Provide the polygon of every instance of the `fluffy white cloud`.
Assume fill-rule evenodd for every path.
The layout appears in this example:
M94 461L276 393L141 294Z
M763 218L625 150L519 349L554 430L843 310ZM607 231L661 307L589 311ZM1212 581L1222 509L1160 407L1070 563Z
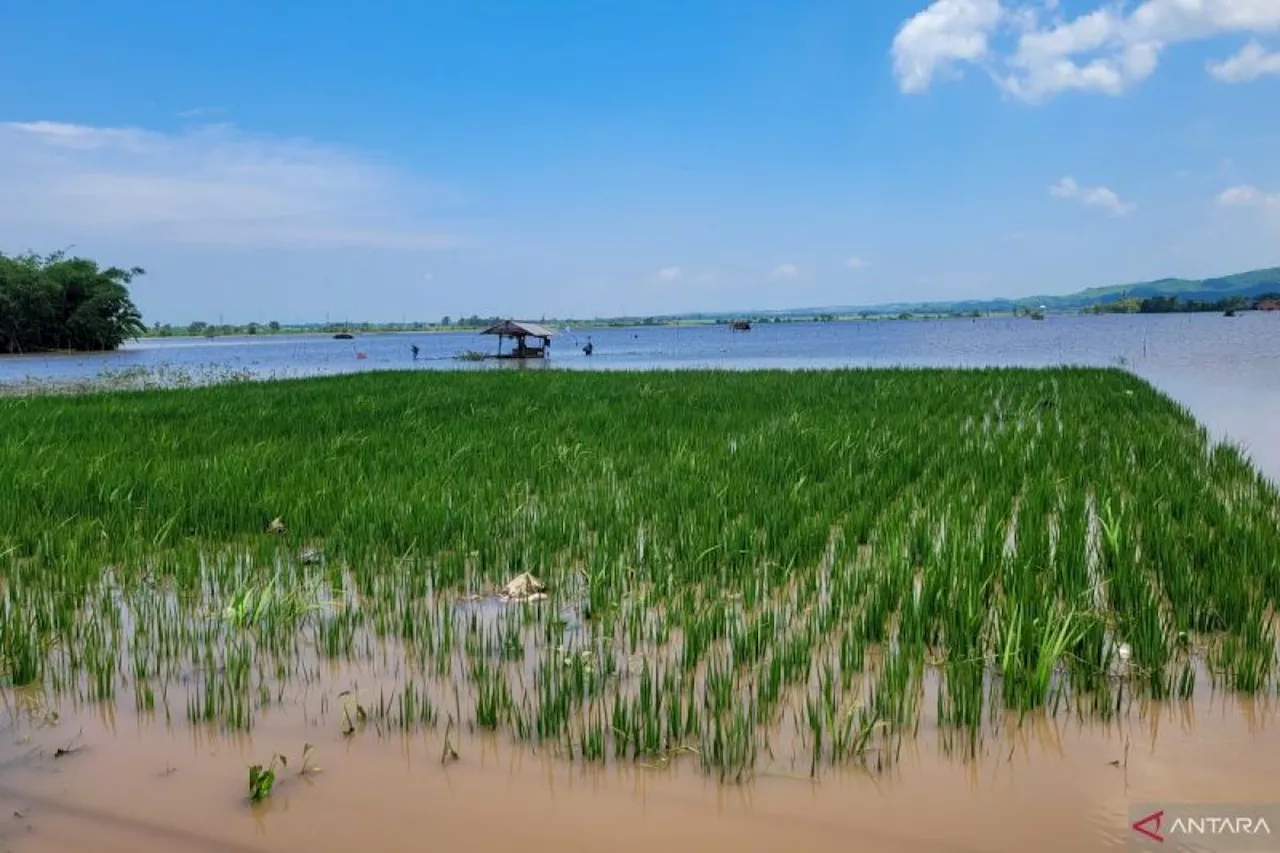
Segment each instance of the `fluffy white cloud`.
M1085 206L1097 208L1115 216L1125 215L1135 210L1135 205L1125 202L1111 189L1104 187L1083 187L1073 178L1067 175L1049 188L1049 194L1058 198L1074 200Z
M682 275L682 271L680 267L676 266L669 266L659 270L655 276L656 280L662 282L673 282L679 280Z
M1238 185L1226 189L1217 196L1216 202L1219 207L1244 211L1248 211L1260 221L1280 230L1280 192L1267 192L1251 185Z
M861 269L867 267L868 263L860 257L854 256L847 259L846 266L851 269Z
M103 128L43 121L0 125L0 224L46 228L60 235L87 233L142 237L150 241L252 246L366 246L390 248L434 249L459 244L459 239L428 226L416 211L420 198L410 180L346 151L312 142L252 135L226 125L200 127L172 134L129 128Z
M927 89L936 74L952 72L957 61L976 62L988 56L988 37L1000 22L1004 13L1000 0L936 0L924 10L908 20L900 28L893 42L894 70L903 92L921 92Z
M1252 81L1264 75L1280 74L1280 52L1268 52L1257 40L1252 40L1237 53L1224 61L1207 63L1206 69L1211 75L1222 82L1234 84Z
M794 279L798 277L800 273L798 267L793 264L786 263L778 266L771 273L772 277L780 279Z
M1280 193L1267 193L1255 187L1247 185L1238 185L1225 190L1215 199L1220 206L1237 207L1264 207L1280 213Z
M960 62L982 65L1005 91L1032 104L1069 89L1120 95L1155 72L1161 52L1171 45L1227 34L1280 32L1280 2L1276 0L1145 0L1126 14L1124 3L1107 3L1069 19L1057 9L1058 4L991 0L937 0L901 26L893 45L894 68L902 92L921 93L940 75ZM1227 59L1228 74L1248 75L1260 63L1268 74L1270 57L1258 47L1233 67ZM989 48L993 37L1007 30L1015 36L1013 52L996 57Z

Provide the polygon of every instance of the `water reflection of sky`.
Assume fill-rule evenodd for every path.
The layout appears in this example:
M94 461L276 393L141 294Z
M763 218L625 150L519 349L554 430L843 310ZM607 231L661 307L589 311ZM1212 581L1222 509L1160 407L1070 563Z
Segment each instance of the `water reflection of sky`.
M1215 435L1239 441L1267 474L1280 481L1280 351L1280 315L1252 313L1229 319L1216 314L1082 317L1051 317L1044 321L1001 319L811 324L761 324L746 332L732 332L725 326L564 329L554 340L549 364L533 366L596 370L711 367L731 369L811 369L901 365L978 367L982 366L1125 365L1189 407ZM326 335L145 340L110 354L0 357L0 382L91 379L105 371L167 368L200 374L233 369L267 377L294 377L389 369L521 368L520 364L458 361L455 356L467 350L495 352L496 339L472 333L400 333L337 341ZM588 358L580 348L591 339L594 353ZM417 362L410 355L413 343L421 349Z

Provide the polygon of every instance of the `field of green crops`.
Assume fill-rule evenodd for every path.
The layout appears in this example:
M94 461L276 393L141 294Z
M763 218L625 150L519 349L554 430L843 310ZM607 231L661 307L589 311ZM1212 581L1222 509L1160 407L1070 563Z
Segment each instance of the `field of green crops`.
M1272 694L1276 689L1273 617L1280 591L1280 496L1231 447L1214 445L1187 412L1122 370L982 371L392 373L182 390L0 399L0 678L63 711L110 702L170 724L249 731L266 716L306 704L336 730L422 731L485 732L584 762L691 760L721 779L742 779L763 765L789 762L815 774L844 762L885 766L903 740L929 730L952 749L974 752L994 726L1030 713L1110 718L1127 712L1130 697L1186 700L1199 688ZM545 601L503 603L492 596L509 578L527 570L549 586Z

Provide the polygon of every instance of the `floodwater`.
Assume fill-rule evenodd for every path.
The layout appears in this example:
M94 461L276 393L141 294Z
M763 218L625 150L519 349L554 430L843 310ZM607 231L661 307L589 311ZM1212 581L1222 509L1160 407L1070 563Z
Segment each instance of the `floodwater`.
M924 730L883 773L852 768L811 781L805 767L766 773L743 785L718 785L687 756L663 767L628 764L588 767L497 739L454 735L459 760L442 765L443 733L342 735L332 715L316 714L304 703L264 716L249 736L220 734L179 719L139 718L131 707L59 707L56 725L31 710L30 698L4 690L0 722L0 850L18 853L161 851L417 851L426 849L555 853L583 851L884 851L890 853L1119 850L1134 841L1129 805L1211 802L1280 803L1274 780L1280 747L1272 706L1214 693L1202 685L1191 704L1137 705L1113 723L1082 723L1067 714L1001 728L969 762L945 755L935 732ZM1125 365L1187 405L1215 434L1240 442L1264 471L1280 481L1280 315L1050 318L1042 322L1002 319L764 325L742 334L720 327L569 330L556 339L550 366L577 369L821 367L896 365ZM460 350L492 348L492 340L469 334L399 334L336 341L318 336L146 341L110 355L0 358L0 382L89 380L106 370L248 371L267 378L378 369L485 369L499 365L455 361ZM247 768L277 751L290 758L271 797L255 807L246 801ZM299 774L302 747L314 743L318 773ZM353 674L337 670L325 674L330 686L345 684ZM411 343L422 349L417 363L408 355ZM590 334L594 356L580 353Z
M0 771L0 849L38 853L83 850L97 853L336 850L418 851L428 849L546 853L734 850L881 851L888 853L1012 853L1033 849L1047 853L1123 849L1129 840L1129 804L1197 802L1254 803L1275 801L1274 768L1280 739L1265 725L1271 713L1239 700L1205 696L1185 707L1150 705L1107 727L1034 717L987 746L980 758L966 762L942 756L926 735L908 744L891 770L878 774L855 770L813 781L803 775L763 775L745 785L721 785L702 777L694 759L662 768L632 765L588 768L497 741L455 737L458 761L441 764L441 733L378 737L366 731L345 739L332 727L289 716L263 720L251 738L224 737L159 722L92 713L33 733ZM265 760L273 749L290 758L271 797L255 806L245 800L246 767ZM319 772L298 773L303 740L317 745L312 764ZM76 751L56 759L55 750L70 746Z

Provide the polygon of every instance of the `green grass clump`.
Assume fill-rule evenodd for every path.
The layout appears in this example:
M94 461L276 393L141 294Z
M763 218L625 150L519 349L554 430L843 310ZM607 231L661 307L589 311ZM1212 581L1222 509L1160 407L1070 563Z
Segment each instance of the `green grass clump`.
M386 732L445 726L539 745L578 761L664 763L689 754L718 779L741 780L766 763L817 774L837 763L884 767L922 726L970 752L1011 712L1114 716L1132 696L1188 700L1200 679L1246 693L1276 690L1274 614L1280 589L1280 497L1232 446L1214 445L1186 411L1123 371L1061 370L575 373L571 372L391 373L204 388L0 400L0 679L80 702L118 702L116 687L130 684L140 714L158 714L185 700L189 725L247 729L277 706L321 701L314 714L356 702L342 729ZM504 604L485 595L526 570L549 585L546 601ZM355 674L375 692L360 700Z

